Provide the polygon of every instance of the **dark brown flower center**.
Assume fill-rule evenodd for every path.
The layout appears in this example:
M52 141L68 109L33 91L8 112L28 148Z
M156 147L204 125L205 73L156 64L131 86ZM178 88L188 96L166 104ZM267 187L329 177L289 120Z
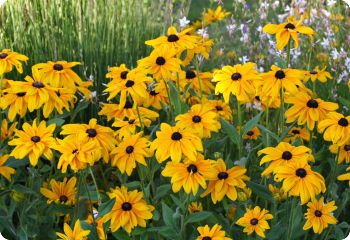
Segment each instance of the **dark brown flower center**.
M192 172L193 173L197 173L198 171L197 167L193 164L190 164L187 168L187 170L190 174Z
M96 137L97 133L98 132L94 129L87 129L86 132L88 134L88 138L89 137L91 138Z
M60 95L62 94L58 91L55 92L58 97L62 96Z
M150 91L150 95L153 96L155 96L159 94L159 92L158 94L155 90L151 90L153 91Z
M127 211L128 211L132 210L132 206L131 203L127 202L124 202L122 205L122 210Z
M160 56L161 57L157 57L156 62L156 64L162 66L160 65L164 65L166 61L165 58L164 58Z
M285 78L285 74L283 70L278 70L277 72L276 70L275 77L278 79L284 79Z
M348 125L348 120L345 118L341 118L338 122L339 125L343 127L349 126Z
M256 218L254 218L250 220L251 225L255 225L254 226L258 224L259 220Z
M179 40L179 37L177 35L173 34L169 35L167 39L169 43L170 42L175 42Z
M136 121L134 119L130 119L128 122L130 124L132 124Z
M299 178L303 178L306 177L307 173L305 169L304 168L300 168L296 170L296 176L301 177Z
M229 178L228 177L228 173L226 172L220 172L218 175L218 177L220 180L225 179Z
M322 216L322 212L318 210L314 210L316 211L314 213L316 217L321 217Z
M311 70L310 73L311 74L313 75L319 73L317 71L313 70Z
M74 149L72 152L72 154L76 154L78 151L78 149Z
M292 153L288 151L284 151L282 154L282 159L286 160L290 160L292 157Z
M0 59L4 59L9 55L6 53L1 53L0 55Z
M310 99L307 103L307 107L312 108L318 108L318 102L316 100L312 99Z
M171 139L177 141L181 139L182 139L182 134L178 132L174 132L171 137Z
M217 106L215 107L217 111L222 111L223 110L222 106Z
M194 71L190 70L186 71L186 79L192 79L196 77L196 73Z
M126 153L130 154L134 151L134 147L132 146L128 146L126 149Z
M212 240L212 238L208 236L206 236L201 239L203 240Z
M44 88L45 86L42 82L36 81L34 82L33 82L32 86L36 88Z
M123 73L122 71L120 75L121 79L126 79L128 74L128 71L123 71Z
M346 151L350 151L350 145L346 145L348 144L344 145L344 150Z
M129 88L130 87L131 87L136 83L134 81L130 80L128 80L125 84L125 86Z
M253 136L254 134L255 133L251 130L247 132L248 137L249 136Z
M68 201L68 197L64 195L63 195L59 197L59 201L62 203L64 203Z
M124 108L127 109L129 109L133 107L133 105L130 101L126 101Z
M300 134L300 131L296 129L295 129L291 131L293 132L292 133L296 135L296 134Z
M18 92L20 93L16 93L16 94L18 97L22 97L26 95L26 92Z
M197 115L196 115L192 117L192 121L195 123L197 123L201 122L201 117Z
M295 25L291 23L287 23L284 28L287 29L295 29Z
M257 101L261 101L260 97L259 96L255 96L255 98Z
M62 65L60 64L54 64L53 69L57 71L62 71L64 69Z
M233 73L231 76L231 80L236 81L240 79L241 79L242 75L239 73Z
M38 136L33 136L32 138L31 136L31 141L35 143L40 142L41 138Z

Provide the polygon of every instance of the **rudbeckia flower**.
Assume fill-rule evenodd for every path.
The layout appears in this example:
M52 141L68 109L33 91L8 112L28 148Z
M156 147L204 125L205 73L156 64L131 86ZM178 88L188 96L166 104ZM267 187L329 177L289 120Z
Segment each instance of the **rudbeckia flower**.
M184 163L169 161L166 165L164 169L161 174L166 177L171 177L171 181L172 187L173 192L179 192L183 188L186 193L189 194L192 192L195 197L198 191L200 185L204 190L207 187L206 180L216 178L215 173L212 168L212 164L211 160L204 160L203 155L199 154L196 160L192 161L188 159L185 160Z
M250 96L254 96L256 92L256 88L260 83L261 78L258 73L255 69L256 64L249 62L245 64L240 64L233 66L224 66L222 69L214 71L213 78L212 82L217 82L215 89L215 94L217 95L220 93L222 93L226 103L229 103L230 95L232 94L236 97L239 102L249 102Z
M74 228L75 229L71 229L69 225L66 223L64 223L64 233L62 233L56 232L57 236L62 240L87 240L90 233L90 230L84 230L81 226L79 218L75 223Z
M12 138L14 134L17 129L17 122L13 123L9 126L9 124L7 120L6 119L2 119L0 137L0 142L5 142L5 140L10 139Z
M207 188L203 194L201 194L201 197L205 197L206 195L211 194L211 198L214 204L223 199L226 195L230 200L235 201L237 200L237 188L242 188L246 187L245 181L249 180L250 178L244 174L248 170L240 166L235 166L229 169L228 170L225 163L221 158L217 162L212 164L213 168L212 171L214 171L216 175L215 179L210 180Z
M112 166L117 166L120 171L123 175L126 172L129 177L132 172L136 167L136 162L137 162L145 166L147 166L145 159L147 157L151 157L152 154L149 148L150 142L146 137L142 137L142 132L131 136L125 137L119 145L111 151L112 158L111 162Z
M161 123L160 130L155 133L157 137L151 144L151 150L155 152L156 160L160 163L167 159L171 156L171 160L177 163L181 161L182 156L186 157L195 162L197 155L197 151L202 152L203 148L202 143L199 137L189 128L182 128L178 126L173 127L165 123Z
M190 213L194 213L203 211L203 207L201 202L191 202L188 207L188 212Z
M40 63L32 66L39 71L40 77L40 81L53 87L59 87L72 89L76 89L76 85L81 85L82 81L81 79L71 68L81 63L77 62L57 61L55 62L49 61L46 63Z
M10 156L8 154L1 156L0 154L0 175L1 175L7 179L9 181L11 181L11 175L12 175L16 172L15 169L7 166L5 166L5 164L9 158Z
M346 170L347 172L348 170L348 172L337 177L338 180L341 181L349 181L349 187L350 185L350 168L349 166Z
M253 208L255 209L247 209L247 210L243 217L240 218L236 223L241 226L244 227L243 232L248 233L246 234L251 235L254 231L259 236L263 238L265 238L265 234L264 232L268 229L270 229L269 225L267 221L268 220L272 219L273 217L269 212L268 210L262 209L258 206L257 206Z
M20 63L24 61L26 62L29 58L24 55L20 54L16 52L13 52L9 49L3 49L0 53L0 75L3 75L4 73L11 72L13 68L14 65L19 73L23 73L22 63Z
M15 134L15 138L7 144L11 146L15 146L10 155L18 159L24 159L28 154L31 166L36 166L40 157L43 155L49 160L52 160L53 154L51 148L57 143L53 137L53 133L55 129L56 125L54 124L47 126L45 121L41 121L38 126L35 119L31 125L27 122L23 124L22 129L24 130L17 130Z
M277 167L287 165L291 162L303 162L314 161L312 154L312 150L304 146L299 146L295 147L288 143L282 142L275 147L268 147L263 149L258 152L258 155L265 154L265 156L261 159L260 164L261 165L265 163L270 162L269 166L262 172L262 176L267 176L271 173L276 173Z
M148 87L147 95L143 100L142 106L146 107L147 108L152 106L154 108L158 110L162 109L163 107L169 103L169 99L166 87L164 81L157 83L151 83Z
M314 233L318 234L322 233L324 229L328 228L329 223L330 224L337 224L337 220L333 215L333 211L337 210L337 206L335 206L335 201L331 201L331 202L325 204L324 202L324 198L322 196L319 201L315 199L307 204L308 208L307 213L305 213L306 221L305 225L303 226L303 230L307 230L311 228L313 228Z
M276 187L271 184L268 185L269 190L271 193L273 197L276 201L281 202L287 199L288 195L287 192L286 192L281 188Z
M28 108L28 97L26 92L25 91L21 92L17 92L17 93L12 90L12 88L9 88L4 90L5 94L1 97L0 98L0 105L1 109L5 110L8 109L8 114L7 114L9 121L13 122L17 114L21 118L23 118L27 112Z
M217 21L221 21L227 16L231 14L231 13L225 10L223 10L221 5L219 5L215 10L208 8L206 12L203 14L202 18L205 25L208 25L212 23L213 22Z
M286 103L294 104L285 112L286 119L286 123L291 123L297 120L298 125L302 125L307 124L308 129L313 130L316 123L325 119L327 114L338 109L338 104L330 102L326 102L319 98L312 98L308 95L304 93L300 93L296 95L287 99L286 98Z
M110 221L110 228L112 232L116 232L121 226L127 233L131 233L132 229L133 229L137 226L146 227L146 221L153 217L152 211L153 213L154 207L148 204L143 198L142 192L135 190L128 192L126 187L122 186L121 188L118 187L114 189L108 194L111 199L115 198L116 202L110 212L102 217L104 223Z
M189 70L185 71L181 71L179 75L179 79L180 87L182 92L185 90L188 85L195 91L197 95L201 96L201 92L205 94L210 94L214 88L213 84L211 83L212 77L212 73L208 72L203 72L197 73L197 71L192 70Z
M311 39L314 34L314 30L309 27L303 26L303 19L296 21L293 16L288 17L288 18L287 22L279 24L268 24L263 27L263 31L269 34L273 34L276 35L276 39L277 43L276 46L278 50L281 50L287 45L291 37L294 41L294 48L298 48L299 43L298 38L298 33L305 34L309 36Z
M329 72L326 71L326 67L323 67L321 70L317 65L314 69L309 71L305 71L304 81L307 81L311 79L312 82L314 82L317 80L318 80L323 83L327 81L327 79L333 79Z
M303 142L303 141L307 141L307 143L310 139L310 135L309 132L306 128L302 128L294 127L290 129L288 133L289 136L282 141L290 143L299 139Z
M323 133L324 140L333 142L333 144L344 145L348 140L350 136L350 128L349 124L350 120L350 116L345 117L341 114L336 112L331 112L327 114L326 119L325 119L318 124L318 128L319 132Z
M255 127L253 128L247 132L243 138L246 140L254 140L258 139L261 135L261 133L258 127Z
M325 181L322 175L312 170L310 165L305 161L293 161L286 164L282 165L276 168L275 181L279 182L283 180L282 189L286 192L288 192L288 196L300 196L301 204L307 203L311 199L315 199L316 195L326 191Z
M127 68L125 64L121 64L120 66L112 67L110 68L108 73L106 74L106 78L110 78L112 79L107 85L107 87L109 87L119 82L127 79L127 76L130 71L131 70Z
M194 58L195 54L203 56L206 59L208 59L214 43L213 40L210 39L206 37L200 36L198 35L196 46L192 49L187 49L185 59L183 59L183 65L186 66L190 63L193 58ZM193 35L197 36L194 32Z
M53 202L60 204L72 205L75 203L76 187L76 181L77 181L76 177L71 177L67 183L67 178L64 178L63 182L57 181L54 179L51 180L48 186L40 188L40 192L48 199L47 202L49 204Z
M195 239L198 240L232 240L232 238L226 237L225 236L226 234L224 230L220 230L222 229L222 226L216 224L211 228L207 225L198 227L197 230L199 234L199 236Z
M232 119L232 112L231 108L228 104L221 100L208 100L208 101L204 103L209 106L217 113L219 117L221 117L226 120L229 121Z
M189 127L193 129L197 132L199 137L204 138L211 138L211 132L218 132L221 127L220 121L219 123L218 119L218 115L214 112L210 106L202 104L197 104L192 106L188 113L179 115L174 119L177 121L177 125L182 128Z
M338 164L340 164L345 161L346 163L350 163L350 140L348 140L345 145L339 146L336 144L332 144L329 148L329 149L333 154L337 154L338 152L338 147L339 149Z
M119 129L115 131L116 135L120 136L122 138L128 137L136 133L136 128L139 127L140 129L141 125L140 120L137 116L136 118L131 118L129 119L127 118L123 120L119 119L116 119L112 125L112 126L117 128ZM152 122L148 119L143 117L141 117L141 121L144 127L149 127L151 123Z

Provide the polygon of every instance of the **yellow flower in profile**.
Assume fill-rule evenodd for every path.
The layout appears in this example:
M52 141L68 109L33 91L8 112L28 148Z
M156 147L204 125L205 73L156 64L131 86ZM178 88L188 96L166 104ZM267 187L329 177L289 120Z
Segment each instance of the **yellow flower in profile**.
M197 104L192 106L188 113L183 114L179 115L174 120L177 121L177 126L184 128L188 127L193 129L197 132L199 137L204 138L211 138L211 132L218 132L221 127L220 121L219 123L218 119L218 115L212 109L209 105L201 104Z
M304 81L307 81L311 79L312 82L314 82L317 80L318 80L323 83L327 81L327 79L333 79L330 73L326 71L326 67L323 67L321 70L317 65L313 70L307 71L305 71L305 74Z
M54 124L47 126L45 121L41 121L38 126L35 119L31 125L27 122L23 124L22 129L24 130L17 130L15 134L15 138L7 144L11 146L15 146L10 155L18 159L24 159L28 154L30 163L32 166L36 166L40 157L43 155L49 160L52 160L53 154L51 148L57 143L53 137L53 133L55 129L56 125Z
M312 170L310 165L305 161L293 161L289 163L276 168L275 181L279 182L283 180L282 189L286 192L288 192L288 196L300 196L301 204L307 203L311 199L315 199L316 195L326 191L325 181L322 175Z
M291 17L288 17L287 22L279 24L268 24L263 27L263 31L269 34L277 35L276 36L276 42L277 42L276 46L278 50L281 50L287 45L291 37L294 41L294 48L298 48L299 43L298 39L298 35L299 33L308 35L311 39L315 33L312 28L304 26L303 25L303 19L296 21L293 16L289 16Z
M62 130L60 134L65 135L75 136L81 138L85 141L90 142L95 142L97 146L101 148L101 153L105 162L108 162L109 158L109 154L111 150L115 147L116 141L113 135L114 133L112 129L101 125L97 124L97 119L93 118L89 120L89 124L67 124L62 126Z
M338 164L340 164L344 162L345 161L346 163L350 163L350 140L348 140L345 145L339 146L336 144L332 144L329 148L329 149L333 154L337 154L338 152L338 147L339 149Z
M0 75L2 75L5 73L10 72L14 69L13 68L14 65L19 73L23 73L23 69L22 64L21 62L25 61L26 62L29 58L24 55L20 54L16 52L13 52L9 49L3 49L0 53Z
M340 146L345 144L348 140L350 136L350 128L349 124L350 120L350 116L345 117L345 116L339 113L335 112L329 112L331 113L327 114L326 119L325 119L318 124L318 128L319 132L323 133L324 140L333 142L333 144L337 144Z
M304 146L299 146L295 147L290 144L285 142L281 142L275 147L267 147L257 152L259 156L265 153L265 156L261 159L260 164L261 165L265 163L270 162L269 166L262 172L262 176L267 176L272 173L276 173L277 167L287 165L292 162L303 162L307 163L309 161L314 161L312 154L312 150Z
M337 179L340 181L349 181L349 187L350 185L350 167L349 167L345 170L349 172L338 176Z
M269 212L268 210L262 209L258 206L255 206L254 209L247 209L246 212L243 217L240 218L236 223L241 226L244 227L243 232L248 233L246 234L250 235L254 232L259 236L263 238L265 238L265 230L270 229L269 225L267 221L268 220L272 219L273 217Z
M229 121L232 119L232 112L231 108L228 104L221 100L208 100L208 101L204 103L206 104L212 108L218 115L220 117L221 117L226 120Z
M213 78L212 82L217 82L215 89L215 94L217 95L220 93L222 93L226 103L229 103L231 93L236 96L237 100L243 103L245 102L249 102L250 96L255 96L256 88L260 83L261 78L255 68L256 64L249 62L245 64L238 64L234 66L224 66L222 69L214 71Z
M152 154L149 148L150 142L146 137L142 137L142 132L137 134L125 137L119 145L111 151L112 158L111 162L112 166L117 166L120 171L123 175L126 172L129 177L132 172L136 167L136 162L137 162L145 166L147 166L145 159L147 157L151 157Z
M290 129L288 133L289 136L284 139L283 141L290 143L299 139L303 142L304 141L308 141L310 140L310 136L309 132L306 128L302 128L294 127Z
M236 201L238 196L237 192L237 188L242 188L246 187L246 183L244 183L250 179L245 173L248 171L243 167L239 166L235 166L229 169L227 169L225 162L220 158L218 161L212 164L212 169L211 171L215 172L215 178L210 180L207 188L204 193L201 194L201 197L205 197L206 195L211 194L211 198L214 204L220 201L226 196L232 201Z
M198 240L232 240L232 238L226 237L225 236L226 234L224 230L220 230L222 229L222 226L216 224L211 228L207 225L198 227L197 230L199 234L199 236L195 239Z
M142 105L147 108L152 106L154 108L158 110L162 109L163 107L169 103L169 99L165 83L162 81L163 82L149 84L148 87L147 95L143 100L143 101Z
M190 213L194 213L203 211L203 207L201 202L191 202L188 207L189 214Z
M115 134L121 137L122 138L128 137L136 133L136 128L138 127L140 128L141 126L139 118L130 118L132 119L125 118L124 120L118 119L116 119L112 125L113 126L119 129L115 131ZM143 125L143 126L148 127L150 126L151 122L149 119L142 117L141 116L141 121Z
M7 94L5 94L1 97L0 98L0 108L4 110L8 109L8 114L7 114L9 121L13 122L17 114L21 118L23 118L27 112L28 108L28 97L25 92L13 92L12 88L9 88L2 91Z
M307 203L308 209L306 214L305 212L306 222L303 227L303 230L307 230L311 228L313 228L314 233L318 234L322 233L324 229L328 228L329 223L330 224L337 224L337 219L333 216L333 212L337 209L337 206L335 206L335 201L331 201L331 202L325 204L324 202L324 198L322 197L321 196L320 200L316 200L316 199L311 202Z
M63 182L57 181L55 179L51 179L50 184L49 182L50 187L44 187L40 188L40 193L44 195L47 199L47 203L50 204L54 202L58 204L73 205L75 202L76 188L76 184L77 180L76 177L71 177L67 183L67 178L64 178Z
M202 18L204 22L205 25L208 25L212 23L212 22L219 21L223 20L226 16L230 15L230 12L228 12L225 10L223 10L221 5L217 5L219 6L214 10L210 8L203 14Z
M1 175L7 179L9 181L11 181L11 175L15 173L16 172L15 169L12 168L4 165L6 163L10 156L7 154L0 156L0 175Z
M245 202L249 200L251 196L252 192L251 188L245 187L241 189L239 188L237 189L238 197L238 201Z
M121 188L118 187L110 191L109 196L111 199L115 198L115 203L112 209L102 218L104 223L110 221L110 228L112 232L116 232L121 226L126 232L130 234L133 228L137 226L146 227L146 221L153 217L152 211L153 213L154 207L148 204L143 198L142 192L135 190L128 192L126 187L122 186Z
M187 86L189 85L196 93L196 94L200 96L202 92L203 93L206 94L210 94L214 88L213 84L211 83L212 77L212 73L208 72L203 72L197 73L197 71L192 70L189 70L185 71L181 71L179 75L179 78L180 88L183 93L185 91ZM177 81L177 77L175 80Z
M272 194L274 199L279 202L281 202L287 199L288 195L285 191L281 188L276 187L271 184L268 185L269 190Z
M173 74L181 71L181 66L180 68L181 60L175 57L175 53L176 55L176 50L172 48L169 48L165 46L160 46L152 51L149 56L138 61L138 67L146 69L148 73L153 75L153 77L160 81L164 80L165 81L172 79Z
M168 28L167 32L167 36L162 36L155 39L146 41L145 44L157 48L161 46L165 46L166 48L171 49L171 48L175 49L177 53L187 49L193 49L196 45L197 41L197 37L189 34L187 34L193 30L191 28L187 28L180 32L178 32L174 26L172 26Z
M177 125L173 127L165 123L161 123L160 130L155 133L157 137L151 144L151 150L155 152L156 160L160 163L171 157L171 160L175 162L180 162L183 156L184 156L193 161L195 161L197 156L197 151L202 152L203 150L203 146L201 141L199 137L189 128L182 128Z
M192 192L195 197L198 191L200 185L204 190L207 187L206 180L216 178L215 174L212 170L211 160L204 160L203 155L199 154L196 160L194 161L187 159L183 163L168 161L164 169L161 174L166 177L171 177L171 181L172 187L173 192L179 192L183 188L186 193L189 194Z
M338 104L331 102L326 102L319 98L312 98L305 93L300 92L300 93L292 97L289 97L285 102L293 105L285 112L286 119L286 123L290 123L296 120L298 125L302 125L306 124L308 129L313 130L316 123L325 119L327 114L338 109Z
M81 226L79 218L75 223L74 228L75 229L71 229L69 225L66 223L64 223L64 233L62 233L56 232L57 236L62 240L87 240L90 233L90 230L84 230Z
M257 140L261 135L261 133L258 127L255 127L253 128L246 133L244 137L245 140Z
M17 129L17 122L13 123L9 126L9 124L7 120L6 119L2 119L1 127L0 142L6 142L4 141L8 139L8 140L12 139L12 138L14 134Z
M194 58L195 54L203 56L206 59L208 59L214 43L213 40L210 39L202 36L198 36L196 45L193 49L189 49L187 50L185 59L183 61L183 65L186 66L190 63L193 58ZM196 35L195 32L194 35Z
M76 85L82 85L82 80L71 68L75 66L80 64L80 62L55 61L57 62L48 61L47 63L40 63L32 66L39 71L40 77L40 81L53 87L59 87L72 89L76 89Z

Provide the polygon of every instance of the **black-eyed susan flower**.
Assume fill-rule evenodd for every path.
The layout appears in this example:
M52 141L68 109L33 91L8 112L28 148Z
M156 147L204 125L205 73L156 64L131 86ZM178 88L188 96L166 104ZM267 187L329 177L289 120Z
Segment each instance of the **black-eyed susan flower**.
M346 173L338 176L337 179L340 181L349 181L349 187L350 185L350 167L349 167L345 170L349 172Z
M271 184L268 185L269 190L271 193L273 197L276 201L281 202L287 199L288 195L282 188L277 188L279 187L274 186Z
M219 6L214 10L210 8L208 8L206 12L203 14L202 18L205 25L208 25L216 21L221 21L231 13L223 9L221 5L217 5Z
M107 235L104 229L103 222L102 218L98 217L96 219L95 215L95 208L94 210L94 214L89 214L87 220L86 218L85 222L91 225L95 224L94 223L94 219L95 217L96 229L97 233L99 238L99 240L107 240Z
M110 221L110 228L112 232L116 232L121 226L125 231L129 233L137 226L146 227L146 220L151 219L153 216L152 211L153 213L154 207L148 204L143 198L142 192L135 190L128 192L126 187L122 186L121 188L118 187L114 189L113 188L109 194L110 199L115 198L116 202L110 212L103 216L103 223Z
M250 235L254 232L258 235L263 238L265 238L265 231L270 228L270 227L267 221L268 220L272 219L273 217L269 212L269 211L265 209L261 209L259 206L255 206L254 209L247 209L246 212L243 217L240 218L236 223L241 226L244 227L243 232L248 233L246 234Z
M330 102L326 102L319 98L313 98L305 93L300 93L296 95L287 99L286 98L286 103L289 103L293 105L285 112L286 119L286 123L290 123L297 120L298 125L302 125L306 124L308 129L313 130L316 123L325 119L327 114L338 109L338 104Z
M75 173L79 170L85 169L88 165L92 165L99 159L101 155L101 151L99 146L97 145L96 141L90 141L86 138L81 138L77 136L68 136L62 140L57 138L58 143L54 148L61 153L58 163L57 168L61 170L63 174L67 171L68 165Z
M114 133L112 129L101 125L97 124L97 119L93 118L90 119L88 124L67 124L62 126L62 131L59 133L62 135L69 135L78 137L83 139L83 141L91 142L95 142L97 146L101 149L101 153L103 158L105 162L108 162L109 156L110 151L115 147L116 141L113 135Z
M23 73L23 69L22 64L23 60L25 63L29 58L24 55L20 54L16 52L13 52L9 49L3 49L0 53L0 75L3 75L4 73L11 72L13 68L14 65L19 73Z
M305 76L304 77L304 81L306 81L311 80L312 82L316 82L314 81L318 80L323 83L327 81L327 79L333 79L330 73L326 71L326 67L323 67L321 70L317 65L313 70L307 71L304 72Z
M339 165L345 161L346 163L350 163L350 141L348 140L345 145L339 146L336 144L332 144L329 148L329 149L333 154L337 154L339 148L338 163Z
M148 88L147 95L143 100L143 101L142 105L147 108L152 106L154 108L158 110L163 109L161 108L169 103L169 99L166 87L164 81L162 81L158 83L152 83L148 85Z
M313 29L309 27L303 26L303 19L296 21L293 16L289 16L291 17L288 17L287 22L279 24L268 24L263 27L263 31L269 34L273 34L276 35L276 40L277 44L276 45L277 49L281 50L287 45L290 40L290 38L292 38L294 42L294 47L297 48L299 44L298 37L298 33L305 34L309 36L311 39L314 34L314 33Z
M116 135L121 136L119 137L124 138L132 135L136 133L136 131L137 127L141 127L140 119L138 118L129 118L131 119L125 118L124 120L120 119L116 119L112 125L118 129L115 131ZM151 123L152 122L148 119L143 117L141 117L141 121L144 127L149 127Z
M247 170L243 167L239 166L235 166L229 169L228 170L225 163L221 158L217 162L213 163L213 167L212 171L215 172L215 179L210 180L207 188L203 194L201 194L201 198L211 193L211 198L214 204L222 200L226 195L231 201L236 201L238 196L237 192L237 188L243 189L246 185L245 181L251 179L245 174Z
M12 122L15 118L18 114L20 118L24 117L28 110L28 97L26 92L25 91L21 92L15 92L11 89L13 88L9 88L4 90L4 93L7 93L1 97L0 98L0 108L4 110L8 109L8 120Z
M318 234L322 233L324 229L328 228L329 223L330 224L337 224L337 219L333 216L333 212L337 209L337 206L335 206L335 201L327 202L329 203L324 203L324 199L322 196L319 201L315 199L307 204L308 208L307 212L305 214L306 222L303 227L303 230L307 230L311 228L313 228L314 233Z
M189 86L195 91L197 95L201 95L202 93L206 94L210 94L214 88L214 87L211 81L212 79L212 73L210 72L202 72L198 73L197 71L192 70L188 70L186 71L181 71L179 75L179 79L180 87L182 91L185 91L187 86Z
M175 119L177 122L177 126L184 128L189 127L193 129L197 132L199 137L203 138L207 138L211 137L211 132L218 132L221 127L221 125L218 119L218 115L212 109L209 105L201 104L197 104L192 106L188 113L178 115Z
M175 57L176 51L174 48L169 48L165 46L161 46L153 50L149 56L145 58L138 61L138 67L146 69L148 73L152 74L154 78L155 78L159 81L172 79L172 74L182 71L180 65L182 61L179 59Z
M188 128L183 128L176 125L172 127L166 123L162 123L160 127L160 131L157 131L156 134L157 138L151 143L151 150L155 152L156 160L161 163L170 157L172 161L179 163L184 156L193 161L195 161L197 156L197 151L202 152L203 150L203 146L201 141L199 137L194 133L192 129Z
M16 172L15 169L10 167L6 166L5 165L10 156L7 154L0 156L0 175L1 175L7 179L9 181L11 181L11 175L12 175Z
M57 101L57 98L53 98L48 100L51 101L51 102L44 105L43 112L48 112L44 115L48 115L52 113L55 108L59 114L63 114L63 109L69 111L74 108L74 106L77 100L77 97L73 94L75 94L74 90L66 88L60 88L55 91L55 92L57 96L61 101Z
M203 207L201 202L191 202L188 207L189 214L190 213L194 213L203 211Z
M195 239L198 240L232 240L232 238L226 237L225 238L226 233L219 224L215 224L211 229L208 225L198 227L197 230L199 234L199 236Z
M46 203L50 204L53 202L58 204L73 205L75 202L76 188L76 184L77 180L76 177L72 177L67 182L67 178L66 178L61 182L54 179L51 179L49 186L44 187L40 188L40 192L48 199Z
M245 64L238 64L234 66L224 66L222 69L214 71L213 78L212 82L217 82L215 88L215 94L222 93L225 101L227 104L229 101L231 93L236 97L238 101L243 102L249 102L250 96L255 96L256 88L260 83L261 78L255 68L256 64L249 62Z
M64 223L64 233L62 233L56 232L56 233L59 238L59 239L66 240L87 240L90 233L90 230L84 230L81 226L79 218L75 223L74 225L74 229L71 229L69 225L66 223Z
M132 172L136 167L136 162L141 164L147 166L145 158L153 156L149 148L150 142L146 137L142 137L142 132L137 134L125 137L119 145L111 151L112 158L111 162L112 166L116 166L122 174L126 172L129 177Z
M300 196L301 204L306 204L310 199L315 199L316 195L326 191L325 181L322 175L312 170L310 165L305 161L293 161L286 164L282 165L276 168L275 181L279 182L283 180L282 189L286 192L288 192L288 196Z
M171 177L171 181L172 187L173 192L179 192L183 188L186 193L189 194L192 192L195 197L198 191L200 185L204 190L207 187L206 180L216 178L215 174L212 170L211 160L205 160L202 154L198 154L197 160L193 161L187 159L182 163L178 162L168 161L164 169L161 174L166 177Z
M16 131L14 139L7 144L15 147L10 154L17 159L22 159L29 155L29 161L32 166L36 166L40 157L45 156L48 160L52 160L53 154L51 148L57 143L53 137L53 133L55 129L56 125L54 124L47 126L45 121L41 121L38 126L36 120L34 120L32 126L27 122L23 124L22 129L24 130L18 130Z
M258 127L255 127L253 128L247 132L243 138L246 140L257 140L261 135L261 133Z
M230 104L228 104L221 100L208 100L205 104L211 107L219 116L228 121L230 121L232 118L232 111L229 105Z
M345 116L339 113L335 112L331 112L329 113L328 113L325 119L318 124L318 128L319 132L323 133L324 140L333 142L333 144L344 145L348 140L350 136L350 128L349 124L350 120L350 116L345 117Z
M307 163L309 161L314 161L312 154L312 150L304 146L299 146L295 147L290 144L285 142L281 142L275 147L268 147L261 150L258 153L259 156L265 153L265 156L261 159L260 164L261 165L265 163L270 162L269 166L262 172L262 176L267 176L271 173L276 173L277 167L286 165L292 162L303 162Z
M185 59L183 59L183 65L187 66L191 61L194 58L195 54L202 56L206 59L208 59L214 43L213 40L203 36L199 36L197 39L197 41L196 46L192 49L187 49ZM196 36L196 35L194 32L193 34Z
M0 140L1 142L5 142L5 140L10 139L12 138L14 134L17 129L17 122L13 123L10 126L6 119L2 119L1 125Z
M282 141L288 142L290 143L299 139L303 142L304 141L309 141L310 139L310 135L309 131L305 128L302 128L294 127L290 129L288 133L288 137L287 137Z
M111 87L110 86L115 84L119 82L127 79L128 74L130 70L130 69L127 68L125 64L121 64L120 66L111 67L106 75L106 78L110 78L112 79L107 85L107 87Z
M53 87L59 87L72 89L76 89L76 85L81 85L82 81L80 77L72 70L72 66L73 67L80 64L80 62L55 61L57 62L48 61L47 63L40 63L33 66L33 68L39 70L40 81Z

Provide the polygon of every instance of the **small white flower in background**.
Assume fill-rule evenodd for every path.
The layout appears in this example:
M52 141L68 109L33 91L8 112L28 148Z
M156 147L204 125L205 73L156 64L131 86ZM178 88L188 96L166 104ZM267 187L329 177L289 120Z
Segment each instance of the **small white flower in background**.
M338 1L334 0L328 0L327 2L327 6L331 7Z
M185 15L183 18L179 19L180 25L181 28L185 28L190 22L191 21L187 19Z
M261 73L265 71L263 67L259 67L259 72L261 72Z
M261 7L267 9L268 9L268 8L270 4L266 2L262 2L260 6Z
M93 75L90 75L88 81L92 81L93 83L94 79Z
M218 5L222 5L223 4L223 0L215 0L215 3L216 1Z
M97 219L98 217L98 211L94 209L93 210L93 215L94 219Z
M246 56L242 56L244 57L239 57L239 61L241 61L244 65L248 60L249 62L249 58Z
M202 28L204 29L199 29L197 32L197 33L205 38L208 38L209 36L209 34L207 32L207 28Z
M260 24L256 29L257 31L261 33L263 28Z
M337 49L333 49L331 53L331 58L332 56L333 60L338 60L336 59L340 58L340 55Z

